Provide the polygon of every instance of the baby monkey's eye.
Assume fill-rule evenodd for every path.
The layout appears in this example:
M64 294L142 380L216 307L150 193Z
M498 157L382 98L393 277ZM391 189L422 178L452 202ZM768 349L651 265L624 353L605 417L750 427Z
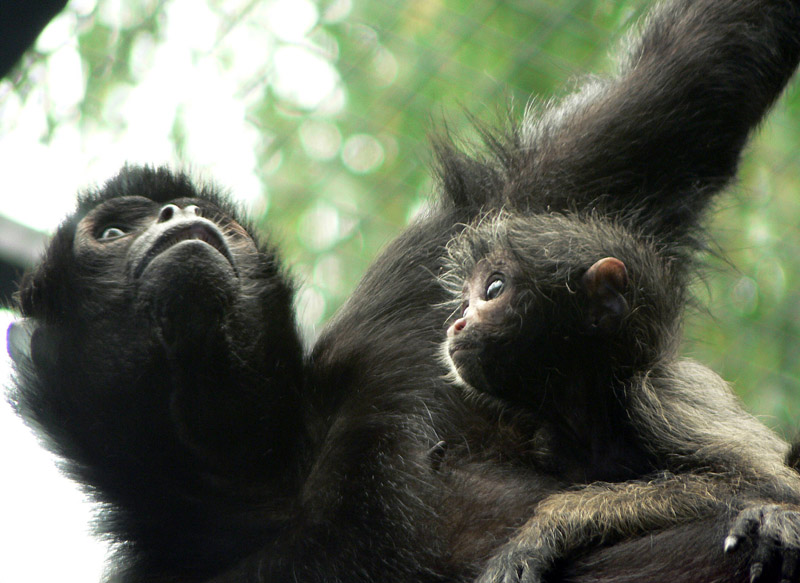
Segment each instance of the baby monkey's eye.
M488 285L486 289L485 296L487 301L492 300L498 297L503 293L505 286L504 280L496 275Z
M98 238L100 241L112 240L126 235L126 232L120 228L116 227L109 227L104 229Z

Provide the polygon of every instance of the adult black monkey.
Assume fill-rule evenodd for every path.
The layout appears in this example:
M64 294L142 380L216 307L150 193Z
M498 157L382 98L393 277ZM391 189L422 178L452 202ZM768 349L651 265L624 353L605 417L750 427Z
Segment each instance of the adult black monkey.
M252 336L234 333L248 325L226 324L231 310L220 309L207 326L166 326L162 339L148 327L122 355L145 358L136 367L113 355L121 330L114 316L139 327L139 320L126 314L139 304L118 300L117 292L107 295L119 312L105 308L102 294L87 294L85 308L98 315L92 322L77 311L72 283L86 284L79 274L104 264L93 259L74 274L58 266L74 264L73 232L67 223L38 273L23 286L24 313L33 318L30 350L23 334L17 339L22 412L47 431L56 448L75 462L72 470L117 508L109 523L135 566L120 573L121 580L194 581L219 573L217 581L393 581L463 580L473 576L513 526L520 524L551 486L565 482L557 471L530 471L528 461L539 456L526 439L466 407L440 378L444 371L431 348L443 341L444 295L436 279L445 243L484 208L506 205L534 212L592 206L610 217L632 208L640 209L653 233L691 233L709 200L733 175L744 140L789 79L800 54L797 2L788 0L677 1L653 17L623 73L608 83L595 82L535 123L532 115L509 139L497 143L497 163L474 160L442 147L442 196L431 212L392 244L366 275L353 296L327 328L309 357L305 384L284 367L299 360L287 299L262 312L265 342L286 343L286 355L257 361L239 357ZM691 546L709 525L698 525L692 536L669 538L671 546L646 568L636 561L643 548L636 541L600 552L574 568L577 581L594 565L608 581L637 568L670 581L697 575L674 557L681 539ZM195 388L192 367L211 363L184 359L193 351L180 349L182 330L211 331L221 321L217 341L238 380L253 372L254 382L226 383L225 397L199 382L202 398L189 402L178 397ZM157 209L175 198L171 185L152 193L122 174L116 183L128 193L158 198ZM458 478L441 484L428 452L442 439L450 444L440 463L457 469ZM710 544L697 552L709 570L747 577L719 557L718 545ZM249 296L223 291L214 306L239 306ZM247 289L271 293L282 278L270 275ZM283 375L287 392L264 390L260 378L277 379ZM239 437L226 438L225 427L236 427L237 414L243 417ZM267 421L254 439L249 431L255 418ZM95 355L91 347L118 362L118 369ZM104 274L93 285L115 289ZM259 310L243 309L240 323ZM228 381L223 367L209 371Z
M450 268L446 276L462 315L449 327L445 353L457 383L482 396L481 406L495 409L509 407L518 414L517 426L543 444L558 463L558 474L576 484L591 484L548 497L538 505L532 518L489 565L481 580L537 582L556 562L591 544L612 542L721 513L727 508L744 510L733 526L728 548L735 547L750 528L761 529L764 540L752 569L759 576L765 560L780 547L784 553L783 573L788 580L797 571L800 546L800 477L784 463L788 445L742 409L725 383L710 370L678 356L686 294L685 253L667 251L672 241L658 240L637 230L639 214L610 221L593 213L575 212L518 216L496 213L461 233L450 245ZM763 505L762 500L785 503Z
M299 484L303 437L302 352L292 314L292 289L271 247L256 240L253 229L245 227L226 198L207 186L196 186L185 176L161 170L127 168L100 190L81 197L77 212L60 227L41 265L23 278L18 299L25 320L10 329L9 345L16 363L19 411L48 436L50 446L69 461L68 471L111 507L103 528L113 535L125 557L119 568L136 573L208 574L257 548L266 534L286 520Z

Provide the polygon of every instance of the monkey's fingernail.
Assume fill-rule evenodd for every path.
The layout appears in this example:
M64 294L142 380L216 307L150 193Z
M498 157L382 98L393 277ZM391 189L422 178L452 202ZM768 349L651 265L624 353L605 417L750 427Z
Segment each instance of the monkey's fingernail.
M739 539L733 535L729 535L724 542L724 552L726 553L734 551L738 547Z

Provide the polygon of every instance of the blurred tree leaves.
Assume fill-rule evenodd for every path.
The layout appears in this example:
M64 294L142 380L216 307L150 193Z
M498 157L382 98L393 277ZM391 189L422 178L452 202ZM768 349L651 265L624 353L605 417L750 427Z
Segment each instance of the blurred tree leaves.
M687 333L689 340L688 352L717 370L734 385L753 411L763 415L768 424L783 427L788 437L796 437L800 428L800 289L800 230L797 225L800 214L800 153L800 94L796 81L781 100L748 149L741 168L741 180L722 201L711 221L712 232L720 252L707 257L708 270L704 281L695 286L701 309L690 315Z
M531 95L538 100L566 94L580 73L608 73L614 66L610 55L628 29L647 9L646 3L629 0L321 0L316 6L316 23L300 41L286 39L258 14L265 7L282 7L274 2L208 0L205 5L217 19L215 55L222 67L247 67L249 76L236 90L247 106L247 122L258 131L257 172L265 193L265 210L259 224L276 234L287 258L306 286L299 305L309 324L324 322L342 303L379 249L403 228L433 190L429 134L447 129L468 143L476 138L465 112L488 122L503 117L510 106L520 114ZM733 381L752 409L791 433L800 425L800 364L797 357L800 341L800 275L799 193L800 93L796 86L784 97L747 152L740 183L725 197L712 221L715 242L724 255L708 253L709 268L696 287L699 307L689 315L686 350ZM96 6L77 15L79 47L87 82L76 122L86 131L114 120L108 116L117 87L137 84L144 49L162 42L165 24L174 25L176 0L127 2L99 0ZM335 79L329 96L312 105L283 88L278 54L280 48L301 50L314 66L304 74ZM251 27L264 40L262 52L240 53L224 47L242 27ZM177 115L171 136L178 153L196 130ZM27 78L24 65L44 56L33 52L17 73L15 90L22 93L37 80ZM124 11L113 25L96 15L111 9ZM71 120L52 118L50 124L67 123Z

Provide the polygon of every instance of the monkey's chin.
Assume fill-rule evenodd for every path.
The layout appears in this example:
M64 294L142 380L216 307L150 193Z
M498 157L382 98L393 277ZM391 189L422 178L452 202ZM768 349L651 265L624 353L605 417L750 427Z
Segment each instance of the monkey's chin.
M450 357L449 353L446 353L446 360L449 370L447 380L460 389L466 402L470 403L482 410L491 411L499 413L506 409L507 403L503 400L490 393L475 387L460 373L458 368Z
M201 241L192 240L177 243L158 255L147 265L137 282L135 299L137 311L144 317L150 318L162 341L167 347L206 345L206 340L223 329L225 320L239 292L240 281L229 261L213 247Z
M449 371L445 378L451 383L462 389L465 399L481 409L491 410L497 413L504 411L511 405L508 401L494 391L487 379L484 371L480 364L480 349L476 347L462 346L463 347L452 346L448 342L443 345L442 358Z
M480 389L485 385L483 372L479 364L479 349L476 347L464 346L460 346L447 343L444 352L444 357L449 369L450 373L448 377L454 384L463 388L469 393L482 394L486 392Z

